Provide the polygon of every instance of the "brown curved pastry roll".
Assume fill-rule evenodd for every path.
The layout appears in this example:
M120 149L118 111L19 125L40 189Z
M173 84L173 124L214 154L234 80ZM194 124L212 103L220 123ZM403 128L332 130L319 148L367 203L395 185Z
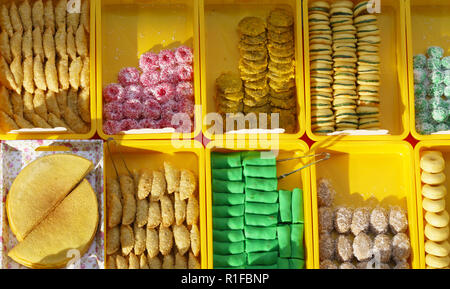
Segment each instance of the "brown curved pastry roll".
M66 33L65 30L61 29L56 30L55 39L56 53L57 53L59 57L63 58L67 57Z
M31 7L28 1L29 0L24 0L19 6L18 8L20 17L22 22L23 28L26 31L30 31L31 33L32 27L32 16Z
M11 52L13 59L16 58L21 57L22 55L22 44L23 38L21 33L20 32L16 32L10 39L10 46Z
M70 86L69 79L69 64L67 54L65 57L61 57L58 61L57 63L57 67L59 78L59 82L63 90L68 90Z
M48 117L48 112L46 102L45 92L43 90L37 89L35 92L35 94L33 100L33 105L35 113L39 115L40 117L46 121L47 121Z
M67 133L71 133L71 134L75 133L64 121L56 116L52 113L49 113L48 118L48 122L51 126L55 128L56 127L62 127L67 129Z
M88 0L82 0L81 9L80 21L80 25L83 25L84 28L89 34L90 30L90 14L89 10L90 10L89 4L90 5Z
M12 92L10 98L11 98L11 102L13 109L13 113L18 116L23 117L24 113L24 105L23 100L21 95L16 92Z
M61 114L56 98L56 93L50 90L46 92L46 100L47 108L48 112L54 114L57 118L61 118Z
M8 132L12 130L16 130L19 129L19 128L12 118L7 114L3 111L0 111L0 126L2 127L3 131Z
M25 30L25 31L22 38L22 54L24 58L33 57L33 44L32 35L32 31L31 29L29 30Z
M80 86L83 88L89 88L90 86L90 61L89 57L84 57L83 62L83 66L80 75Z
M10 46L9 37L7 33L8 32L2 31L0 34L0 53L5 59L7 63L11 63L12 61L12 56Z
M21 128L34 128L34 125L22 117L18 115L14 115L14 119L17 125Z
M14 1L11 4L9 12L9 14L11 22L14 32L19 32L21 35L23 32L23 28L18 9Z
M41 27L36 27L33 31L33 47L34 53L35 55L39 55L43 58L44 57L44 53L42 37L42 30L39 28Z
M88 40L84 29L83 26L80 25L76 31L75 39L76 41L76 47L78 55L83 56L88 56L89 51L88 44Z
M59 87L57 71L54 58L49 58L46 63L45 66L45 76L47 85L49 90L54 92L58 92L59 91Z
M0 109L10 116L11 118L14 115L13 108L12 104L10 100L10 95L8 90L4 86L0 86Z
M54 59L56 55L55 43L52 31L50 29L46 29L43 35L43 45L45 57L48 59Z
M90 92L88 88L83 88L79 90L78 97L78 103L77 101L78 107L78 111L80 115L80 116L84 122L89 123L91 122L90 107Z
M23 78L24 77L23 73L23 69L22 65L21 56L17 57L11 62L10 67L11 73L12 73L17 86L16 92L19 94L20 94L22 90Z
M24 116L28 121L33 122L34 107L33 102L33 96L31 93L27 92L25 92L23 96L23 106Z
M80 87L80 76L83 62L82 64L82 62L81 57L76 57L71 63L69 69L69 82L72 88L76 90Z
M23 76L24 74L23 83L23 87L27 92L32 94L35 90L34 81L33 61L33 57L27 57L23 62Z
M0 83L7 88L13 90L17 91L17 86L15 82L14 77L7 62L6 61L2 55L0 58Z
M54 10L56 25L57 29L61 28L65 29L66 27L66 16L67 0L58 0L55 5L55 10Z
M43 90L43 91L47 90L47 85L44 71L43 62L42 58L38 55L35 55L33 63L33 67L34 81L37 88Z
M33 27L39 27L42 32L44 29L44 6L42 0L37 0L33 3L32 10L32 17Z
M66 38L67 44L67 53L69 56L71 60L74 60L76 58L77 52L76 48L74 32L72 28L70 26L67 30Z
M53 5L53 1L51 0L46 0L44 4L44 25L45 29L50 29L53 33L55 30L55 18Z
M35 127L40 128L52 128L46 121L37 114L35 113L33 113L32 117L32 121Z
M3 4L0 9L0 26L2 30L7 32L10 37L13 35L13 28L10 20L9 13L9 12L5 4Z

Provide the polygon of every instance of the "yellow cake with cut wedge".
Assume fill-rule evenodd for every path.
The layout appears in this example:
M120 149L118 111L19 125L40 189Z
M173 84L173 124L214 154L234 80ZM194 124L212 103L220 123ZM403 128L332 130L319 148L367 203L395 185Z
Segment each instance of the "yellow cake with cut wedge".
M53 211L58 205L84 178L93 168L92 162L80 156L69 154L55 154L42 157L32 162L21 171L14 181L7 196L6 205L6 211L9 222L10 229L19 241L23 241L29 233Z
M8 256L18 263L31 268L37 268L41 269L50 268L62 268L69 262L72 257L70 250L75 249L79 251L79 257L83 256L89 248L95 236L97 230L99 218L98 203L96 194L87 180L82 180L80 184L76 187L38 224L33 229L26 237L11 250L9 251Z

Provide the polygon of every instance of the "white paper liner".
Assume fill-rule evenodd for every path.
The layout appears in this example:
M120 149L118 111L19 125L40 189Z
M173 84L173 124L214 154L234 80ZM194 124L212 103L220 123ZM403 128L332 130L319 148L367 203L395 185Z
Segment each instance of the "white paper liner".
M347 135L356 136L361 136L380 135L389 135L389 131L387 130L345 130L343 131L334 131L336 132L326 134L326 135L331 136Z
M126 131L122 131L118 134L127 134L125 135L132 134L148 134L167 133L174 133L176 132L174 128L163 128L161 129L135 129Z
M446 130L448 131L440 131L432 133L431 135L448 135L450 134L450 130Z
M9 131L8 134L29 134L40 133L38 134L45 133L61 133L68 132L66 128L62 127L57 127L55 128L50 129L48 128L36 128L22 129Z
M285 129L279 128L277 129L250 129L234 130L224 133L226 134L281 134L285 132Z

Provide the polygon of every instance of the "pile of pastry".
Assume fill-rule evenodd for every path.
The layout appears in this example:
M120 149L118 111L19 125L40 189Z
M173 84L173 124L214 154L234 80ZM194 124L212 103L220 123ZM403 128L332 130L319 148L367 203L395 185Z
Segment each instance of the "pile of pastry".
M160 170L143 169L130 175L121 175L118 179L110 177L107 181L107 219L106 246L107 259L105 268L111 269L199 269L201 265L198 259L200 254L199 207L197 189L197 177L189 170L175 168L170 162L164 162L164 168Z
M0 9L0 82L3 88L0 92L1 109L0 114L0 125L4 132L24 128L50 128L61 127L66 128L68 133L87 133L90 129L90 65L89 50L90 16L88 0L81 0L75 3L75 7L70 6L68 0L41 0L31 1L25 0L17 4L13 1L9 4L3 4Z

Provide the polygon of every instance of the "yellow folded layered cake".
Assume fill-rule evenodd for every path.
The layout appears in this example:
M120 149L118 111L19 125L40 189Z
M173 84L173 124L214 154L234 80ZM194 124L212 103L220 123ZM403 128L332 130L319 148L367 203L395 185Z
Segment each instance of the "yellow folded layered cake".
M73 256L69 251L75 249L79 251L79 257L83 256L89 248L96 234L99 218L98 203L96 195L91 186L87 180L83 180L80 184L63 199L26 237L11 250L9 251L8 256L18 263L31 268L60 268L65 266Z
M29 233L53 211L58 205L80 182L93 168L92 162L80 156L68 154L55 154L42 157L36 160L31 163L21 171L14 181L7 196L6 205L6 210L10 228L19 241L23 241Z

